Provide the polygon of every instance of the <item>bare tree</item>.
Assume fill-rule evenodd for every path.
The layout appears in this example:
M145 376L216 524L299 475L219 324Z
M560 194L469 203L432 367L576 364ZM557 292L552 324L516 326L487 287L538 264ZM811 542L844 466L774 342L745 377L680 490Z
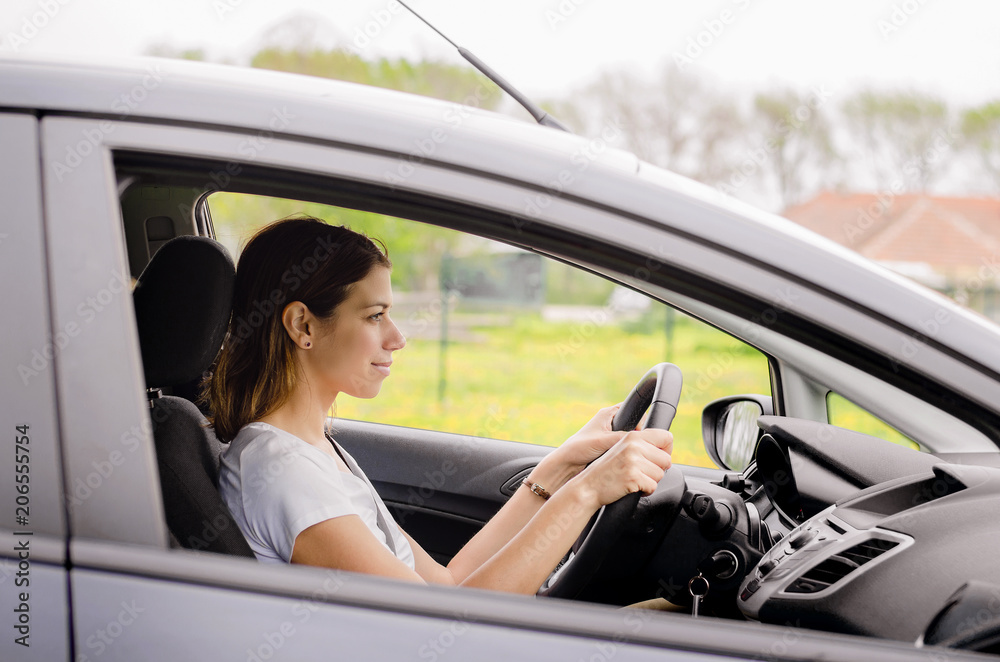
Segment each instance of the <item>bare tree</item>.
M726 156L733 142L739 138L742 122L735 104L712 90L707 84L690 74L683 73L675 65L668 65L652 83L628 72L616 71L606 72L594 83L577 96L576 103L585 107L581 113L589 118L589 133L593 134L603 126L614 123L622 128L622 146L649 162L708 183L716 181L726 170Z
M844 116L870 162L877 186L881 189L927 191L931 182L944 172L945 153L950 150L958 135L948 127L949 114L947 104L938 98L913 92L903 92L884 94L869 90L860 92L846 101L843 107Z
M789 89L755 96L752 116L761 155L761 172L774 177L784 207L800 202L811 179L815 190L829 185L837 156L832 143L830 123L822 107L825 99L815 91L803 94Z
M966 148L975 154L991 179L997 193L1000 194L1000 101L993 101L977 108L969 109L964 113L962 123L962 131Z

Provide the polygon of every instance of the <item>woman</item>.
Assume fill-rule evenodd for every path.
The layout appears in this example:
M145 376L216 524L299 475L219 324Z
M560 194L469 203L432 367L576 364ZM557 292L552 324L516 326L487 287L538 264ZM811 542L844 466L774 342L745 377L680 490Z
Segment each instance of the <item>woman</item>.
M340 392L361 398L375 398L390 372L394 352L405 347L405 340L391 319L390 263L384 250L363 235L310 218L283 220L264 228L253 237L240 256L229 335L208 389L216 435L229 445L222 457L220 491L259 560L317 565L414 581L480 587L533 595L600 507L634 491L651 493L669 465L673 439L667 431L611 432L614 407L602 409L579 432L541 461L518 491L445 567L438 563L397 525L354 460L326 432L327 415Z

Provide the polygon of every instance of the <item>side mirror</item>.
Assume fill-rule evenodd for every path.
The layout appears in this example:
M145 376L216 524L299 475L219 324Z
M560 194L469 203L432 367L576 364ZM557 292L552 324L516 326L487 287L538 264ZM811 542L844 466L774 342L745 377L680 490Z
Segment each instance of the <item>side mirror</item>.
M727 397L716 400L708 404L703 411L703 438L706 450L714 462L723 469L742 472L752 462L761 431L756 423L760 415L773 415L773 405L770 396L748 394Z

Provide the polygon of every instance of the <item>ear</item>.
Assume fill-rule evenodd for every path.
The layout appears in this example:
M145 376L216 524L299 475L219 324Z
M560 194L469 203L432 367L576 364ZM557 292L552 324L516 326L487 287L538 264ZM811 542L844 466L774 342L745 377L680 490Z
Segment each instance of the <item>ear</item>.
M282 324L294 344L302 349L309 349L315 343L316 320L306 305L297 300L286 305L282 313Z

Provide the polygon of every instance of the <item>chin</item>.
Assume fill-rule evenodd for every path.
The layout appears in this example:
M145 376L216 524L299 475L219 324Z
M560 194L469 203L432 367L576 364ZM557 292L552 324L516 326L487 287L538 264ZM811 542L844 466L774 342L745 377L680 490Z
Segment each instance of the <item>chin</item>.
M380 383L375 385L358 388L346 393L354 398L363 399L374 399L380 392L382 384Z

